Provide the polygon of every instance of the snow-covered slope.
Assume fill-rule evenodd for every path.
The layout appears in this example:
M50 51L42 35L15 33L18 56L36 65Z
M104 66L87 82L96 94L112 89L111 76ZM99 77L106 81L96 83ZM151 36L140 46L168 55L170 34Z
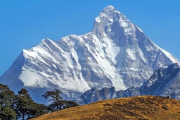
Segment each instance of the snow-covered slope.
M72 35L64 37L58 41L53 41L49 39L44 39L36 46L28 50L24 50L13 64L10 69L5 72L0 78L0 82L8 85L14 89L21 87L49 89L58 88L65 92L78 92L82 93L94 87L100 89L104 87L110 87L114 86L117 90L123 90L131 86L139 86L151 76L154 70L164 66L180 62L169 53L155 45L144 33L143 31L131 22L128 18L118 11L112 6L107 6L95 20L92 31L84 35L76 36L78 35Z

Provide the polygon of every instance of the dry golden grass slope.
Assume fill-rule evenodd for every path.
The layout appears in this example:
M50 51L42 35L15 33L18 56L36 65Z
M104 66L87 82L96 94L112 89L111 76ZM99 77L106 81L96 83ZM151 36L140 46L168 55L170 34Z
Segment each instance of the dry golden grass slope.
M31 120L180 120L180 101L177 100L160 97L148 96L141 96L137 97L123 98L108 100L106 100L93 103L87 105L70 108L55 112L48 114L43 115Z

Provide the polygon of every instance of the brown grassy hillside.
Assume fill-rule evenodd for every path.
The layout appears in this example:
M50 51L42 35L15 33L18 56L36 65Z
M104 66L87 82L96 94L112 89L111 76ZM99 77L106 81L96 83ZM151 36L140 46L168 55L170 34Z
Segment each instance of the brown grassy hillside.
M32 120L122 120L137 120L180 120L180 101L177 100L160 97L148 96L140 96L138 97L123 98L108 100L106 100L93 103L87 105L70 108L55 112L48 114L46 114Z

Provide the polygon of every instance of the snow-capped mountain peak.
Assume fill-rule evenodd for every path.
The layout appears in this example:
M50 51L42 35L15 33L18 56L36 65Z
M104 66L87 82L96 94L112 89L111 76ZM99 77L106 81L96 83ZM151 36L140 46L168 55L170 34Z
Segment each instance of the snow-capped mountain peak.
M103 9L105 10L115 10L115 9L112 5L108 5L108 6Z
M177 59L153 43L142 31L142 30L132 23L128 18L111 6L107 6L95 20L93 30L86 34L81 36L71 35L64 37L58 41L53 41L49 39L44 39L36 46L30 49L23 51L8 71L6 71L0 78L3 84L9 84L9 86L18 87L42 88L46 88L50 89L54 88L58 88L65 92L80 92L82 93L94 87L100 89L104 87L110 87L114 86L117 90L124 90L131 86L139 86L153 74L153 71L161 67L175 63L180 63ZM18 86L13 86L18 80L21 84ZM8 81L10 77L11 82Z
M106 7L101 13L100 11L100 14L97 18L96 16L93 29L93 33L98 36L101 37L106 37L103 35L107 34L109 36L113 36L121 29L122 29L121 31L123 30L125 35L134 35L135 33L135 27L127 17L122 14L113 7L111 6Z

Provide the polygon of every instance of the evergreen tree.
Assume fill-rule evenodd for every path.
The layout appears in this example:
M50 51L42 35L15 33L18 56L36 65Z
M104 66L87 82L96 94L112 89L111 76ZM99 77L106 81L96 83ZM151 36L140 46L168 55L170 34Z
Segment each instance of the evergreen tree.
M34 102L35 103L31 104L31 108L29 108L29 113L27 114L29 114L28 118L33 118L41 115L44 114L48 113L47 106L46 106L42 104L38 104Z
M7 85L4 85L0 84L0 119L5 120L14 120L16 117L15 111L13 109L13 102L15 98L15 95L13 91L11 91Z
M30 114L30 110L32 109L32 104L33 106L34 102L28 93L28 91L24 88L22 88L18 93L17 97L16 95L15 108L17 116L17 118L23 118L21 119L25 120L25 118L29 118Z
M61 90L55 89L52 91L48 91L42 96L46 99L48 99L51 104L48 106L49 111L52 111L50 112L54 111L61 110L63 106L62 101L62 97L59 95L63 92L59 91Z
M39 116L48 112L47 108L48 107L42 104L35 103L30 96L27 90L23 88L18 93L18 95L15 95L13 91L11 91L7 85L4 85L0 84L0 120L8 120L23 119L28 119L33 118Z
M61 90L55 89L52 91L47 91L43 96L44 98L49 100L51 103L48 107L48 110L52 112L55 111L70 107L78 106L78 104L72 101L68 101L64 100L63 99L60 94L63 92L59 91Z

